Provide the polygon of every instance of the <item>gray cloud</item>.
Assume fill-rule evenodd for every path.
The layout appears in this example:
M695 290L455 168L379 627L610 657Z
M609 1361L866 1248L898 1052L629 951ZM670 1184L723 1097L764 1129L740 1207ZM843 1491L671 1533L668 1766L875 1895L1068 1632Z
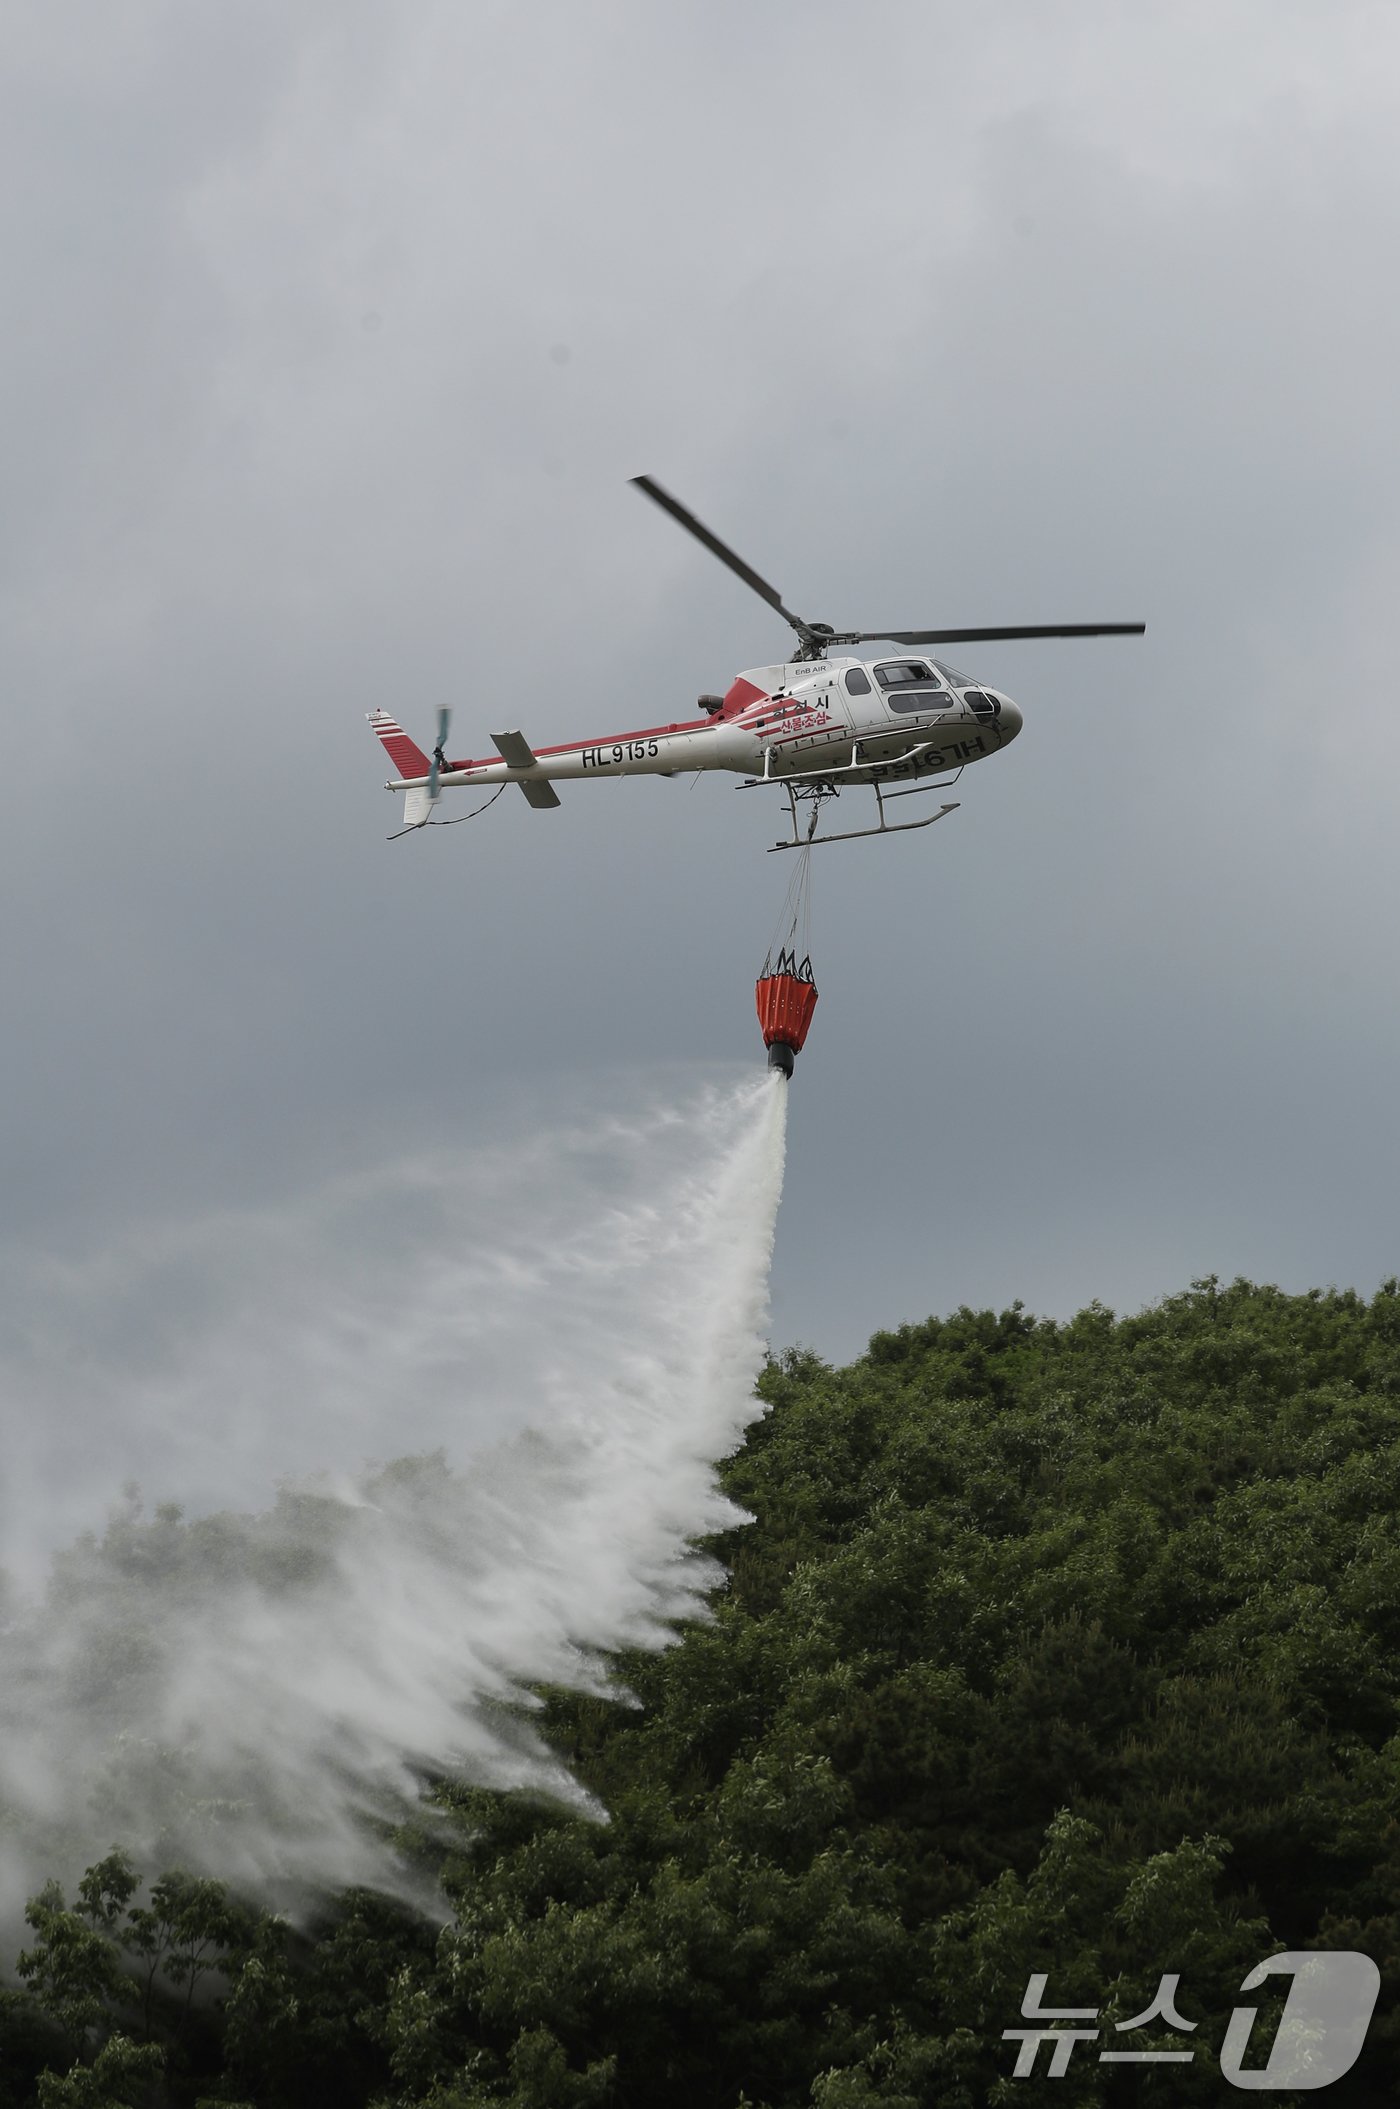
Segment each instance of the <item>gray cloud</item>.
M540 740L652 721L782 647L763 609L623 488L639 467L673 484L804 607L842 621L1147 617L1146 644L1017 646L976 659L1028 712L1014 752L963 780L964 810L920 842L828 851L817 872L818 1019L797 1079L774 1328L844 1354L872 1327L970 1298L1065 1310L1095 1294L1129 1306L1206 1269L1369 1286L1395 1264L1387 1084L1399 1018L1385 963L1395 869L1388 658L1395 518L1395 24L1380 8L1080 8L648 9L509 11L125 10L81 56L42 23L11 32L2 139L11 283L3 592L14 738L0 804L12 1017L4 1189L8 1239L61 1256L224 1203L277 1210L340 1165L536 1118L593 1079L624 1103L653 1063L759 1059L748 990L782 891L772 814L719 782L600 787L545 818L503 802L478 826L397 845L363 711L382 702L419 727L448 699L465 747L504 721Z

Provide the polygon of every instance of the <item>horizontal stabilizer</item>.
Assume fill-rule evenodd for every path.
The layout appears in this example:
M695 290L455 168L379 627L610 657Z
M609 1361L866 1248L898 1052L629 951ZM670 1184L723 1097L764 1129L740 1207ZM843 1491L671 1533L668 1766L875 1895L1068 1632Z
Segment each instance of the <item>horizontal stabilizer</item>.
M519 730L491 733L492 740L507 765L516 768L527 768L535 766L537 757Z
M519 729L490 734L492 740L503 759L511 768L524 770L536 767L538 759ZM519 787L532 807L540 811L556 807L560 804L559 797L547 780L521 780Z

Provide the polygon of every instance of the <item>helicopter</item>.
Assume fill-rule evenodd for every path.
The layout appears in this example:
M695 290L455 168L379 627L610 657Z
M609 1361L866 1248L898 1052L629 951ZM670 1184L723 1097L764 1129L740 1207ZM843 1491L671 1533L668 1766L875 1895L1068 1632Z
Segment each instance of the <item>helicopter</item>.
M438 709L436 745L429 756L386 711L369 712L369 720L397 773L386 788L405 793L403 825L390 840L440 822L434 812L445 789L499 792L514 783L536 811L559 806L558 783L635 775L665 776L712 770L739 774L746 789L776 786L787 796L791 835L771 846L778 851L922 829L958 808L950 801L918 819L891 821L885 811L892 800L949 788L969 765L1002 751L1022 730L1022 712L1008 695L932 656L927 648L970 642L1144 634L1143 622L842 631L791 612L776 589L649 475L630 481L763 599L796 632L797 648L789 660L740 672L725 694L701 694L696 718L534 749L518 729L492 733L495 757L451 760L444 751L451 711ZM874 826L820 832L822 811L847 788L872 788L876 804ZM899 656L847 657L843 648L873 643L902 647Z

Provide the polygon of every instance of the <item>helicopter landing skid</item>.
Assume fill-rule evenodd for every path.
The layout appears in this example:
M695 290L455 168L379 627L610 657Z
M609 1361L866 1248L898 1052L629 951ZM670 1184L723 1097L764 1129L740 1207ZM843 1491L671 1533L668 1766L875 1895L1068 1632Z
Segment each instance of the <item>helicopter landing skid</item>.
M808 848L823 844L910 831L927 827L958 808L958 802L946 802L935 812L923 819L902 823L890 823L885 816L885 802L898 797L923 794L937 786L913 786L901 791L885 792L878 783L873 785L877 804L877 824L870 828L822 834L817 832L821 808L826 801L840 795L840 786L819 781L806 784L783 784L788 797L793 838L770 845L770 852ZM799 826L798 800L809 802L812 811L805 831Z

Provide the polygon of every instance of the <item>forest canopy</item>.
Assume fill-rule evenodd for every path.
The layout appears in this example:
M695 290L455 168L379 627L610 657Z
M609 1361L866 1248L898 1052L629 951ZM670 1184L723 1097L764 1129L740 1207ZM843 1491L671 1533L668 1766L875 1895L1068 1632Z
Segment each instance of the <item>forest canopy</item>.
M768 1410L718 1472L751 1519L710 1543L727 1577L670 1649L616 1658L617 1698L546 1690L535 1724L609 1815L444 1778L427 1784L443 1822L405 1822L398 1843L444 1900L439 1921L376 1894L348 1889L294 1925L188 1869L133 1866L119 1837L68 1893L53 1882L30 1900L27 1937L0 2000L0 2104L383 2105L383 2109L573 2109L590 2103L682 2109L969 2109L1021 2099L1012 2040L1031 1975L1044 1973L1048 2006L1097 2010L1098 2042L1075 2047L1055 2102L1219 2102L1219 2047L1247 1971L1281 1949L1361 1950L1380 1967L1382 1995L1361 2060L1329 2101L1391 2103L1400 2085L1400 1289L1299 1295L1210 1279L1131 1318L1094 1305L1066 1323L969 1310L880 1334L849 1368L794 1350L771 1362L758 1386ZM1186 2035L1160 2013L1132 2034L1133 2048L1195 2052L1193 2062L1125 2067L1096 2062L1120 2024L1148 2014L1169 1972ZM189 1527L167 1513L148 1524L125 1517L104 1558L146 1563Z

